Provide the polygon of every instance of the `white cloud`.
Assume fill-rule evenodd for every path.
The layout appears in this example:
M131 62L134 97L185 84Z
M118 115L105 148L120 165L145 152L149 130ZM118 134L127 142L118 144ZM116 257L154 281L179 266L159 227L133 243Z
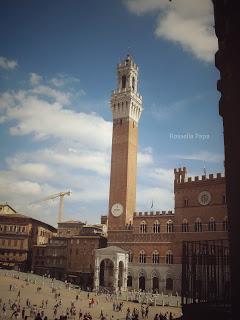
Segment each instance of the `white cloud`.
M29 76L29 80L31 85L35 85L39 84L42 80L42 76L39 75L35 73L30 73Z
M35 87L30 91L35 94L41 95L52 98L57 102L63 105L69 104L70 102L70 94L53 89L50 87L43 85Z
M125 3L130 12L138 15L153 12L159 14L155 31L156 36L179 44L184 50L189 52L199 59L209 62L213 61L214 54L217 50L217 39L214 32L213 8L211 0L185 0L168 2L168 0L127 0Z
M71 211L71 207L81 206L88 208L85 218L87 217L96 222L99 221L100 215L99 208L97 208L97 203L101 202L102 207L104 202L107 208L108 191L109 187L108 179L100 179L96 176L85 176L75 172L65 172L59 173L55 180L52 181L48 184L41 181L34 181L24 180L15 176L12 172L7 172L5 181L3 183L3 176L1 171L0 186L4 185L4 190L1 191L1 199L10 203L13 207L22 212L38 219L43 220L43 215L47 209L49 213L45 220L49 223L55 224L56 220L55 212L58 212L59 203L59 199L42 201L33 205L31 203L58 193L62 191L71 190L71 195L64 198L64 219L72 219ZM75 213L82 219L81 212L75 209ZM91 211L91 217L88 216Z
M218 163L223 162L224 158L224 157L222 154L214 153L207 151L198 151L200 152L189 154L184 154L174 155L173 157L175 158L187 160L194 160L210 162L214 163Z
M83 149L77 150L73 152L71 147L69 150L63 149L64 150L50 149L40 150L33 155L35 159L39 158L43 161L56 165L60 165L66 167L77 169L81 169L94 172L100 175L108 175L110 168L110 157L107 151L100 151L94 150L89 147L88 149Z
M42 181L31 181L26 178L28 177L23 178L18 176L15 171L7 170L2 170L0 173L0 201L8 202L11 206L19 212L26 214L35 218L46 222L51 224L55 224L56 220L56 216L53 216L53 211L57 211L57 207L56 203L49 202L34 206L30 206L30 202L41 198L45 195L50 195L58 192L58 189L54 189L53 187ZM53 208L54 204L56 208Z
M137 163L138 167L148 166L149 165L153 164L153 162L152 149L147 148L141 152L138 152L137 159Z
M10 134L22 136L26 135L34 139L40 139L32 151L24 151L10 155L5 159L6 169L1 171L0 182L0 199L8 202L22 212L51 223L55 223L56 215L50 216L53 210L57 211L58 204L51 208L45 203L29 208L28 204L33 201L68 189L72 190L71 200L65 200L66 204L75 207L79 202L84 209L85 219L91 214L90 221L99 221L95 214L99 214L98 203L107 202L109 186L110 158L112 123L105 120L94 112L90 114L76 111L70 104L74 94L64 90L57 90L39 82L43 82L41 75L31 74L29 84L34 86L24 90L3 92L0 96L0 121L8 126ZM65 218L71 218L71 213L66 205ZM78 81L74 79L70 81Z
M0 68L7 70L12 70L16 68L18 64L17 61L13 60L10 60L5 57L2 57L1 55L0 60Z
M59 85L57 90L45 85L41 76L34 74L30 79L31 88L24 90L3 92L0 96L0 120L7 125L11 134L17 136L27 135L31 138L38 140L34 147L31 151L22 151L8 156L5 160L6 168L0 172L0 197L3 201L7 201L19 211L52 224L56 223L59 200L39 203L33 206L28 206L30 202L70 189L72 193L70 197L65 198L64 219L74 218L97 222L101 213L106 213L108 204L111 147L112 123L104 119L95 113L90 114L78 111L71 106L72 95ZM143 180L139 185L139 204L145 211L148 201L153 201L163 210L170 202L170 187L166 183L167 177L155 168L152 148L142 148L138 154L138 165L143 173ZM155 179L150 175L155 173Z
M19 202L21 203L23 198L31 199L32 196L37 196L41 194L43 188L42 187L39 183L27 180L28 179L18 179L18 178L15 173L10 170L2 170L0 173L0 180L1 198L5 199L8 201Z
M217 41L211 29L210 24L205 24L199 19L193 19L190 17L184 18L186 17L182 16L175 12L169 12L164 18L160 17L158 26L155 32L157 36L180 44L184 50L192 53L198 58L205 61L209 62L213 61L214 54L217 50Z
M57 75L49 80L49 83L57 87L61 87L68 84L77 83L81 81L78 78L74 77L64 74L57 74Z
M152 163L147 166L140 166L138 172L137 200L138 211L149 211L152 201L154 205L152 210L172 210L174 206L173 190L174 176L173 170L165 168L156 164L153 159Z
M59 78L52 78L50 81L51 85L52 83L53 85L59 87L57 86L62 86L66 83L65 82L63 79Z
M160 1L162 0L126 0L125 3L130 12L140 15L145 13L157 11L163 9L164 9L170 5L168 0Z
M167 188L171 187L173 186L174 176L174 172L173 170L157 167L151 170L148 175L151 178L149 179L153 179L163 186L164 186Z
M20 136L28 135L28 138L38 140L30 151L23 151L13 154L9 154L5 160L6 166L0 173L0 201L7 201L17 210L49 223L55 224L58 207L58 200L53 207L51 201L28 207L30 202L70 189L73 194L65 201L66 205L64 213L66 219L71 219L71 207L84 209L85 218L81 217L82 212L74 212L75 218L85 219L89 218L93 222L99 221L99 202L103 206L108 200L111 146L112 123L104 119L96 113L86 113L77 111L70 102L86 92L81 89L75 94L70 87L69 91L63 86L68 83L79 82L79 79L63 77L64 83L54 82L57 89L45 84L55 81L43 81L42 76L31 72L29 79L30 87L19 91L10 90L0 94L0 121L6 125L11 135Z
M17 157L6 160L11 168L11 170L15 172L16 174L17 175L23 178L27 178L31 180L33 179L46 180L53 177L54 173L53 172L46 164L35 162L30 162L26 159L25 158L26 163L21 163Z
M111 146L111 138L112 124L96 114L88 114L81 112L77 112L73 110L64 108L58 101L50 102L32 94L44 93L46 88L41 86L33 89L35 90L27 91L11 92L5 93L0 96L0 111L2 111L3 121L15 121L14 125L11 126L10 131L11 135L33 135L35 139L45 139L50 137L64 140L69 139L72 141L77 141L79 145L90 147L93 149L105 149ZM56 94L55 99L59 100Z

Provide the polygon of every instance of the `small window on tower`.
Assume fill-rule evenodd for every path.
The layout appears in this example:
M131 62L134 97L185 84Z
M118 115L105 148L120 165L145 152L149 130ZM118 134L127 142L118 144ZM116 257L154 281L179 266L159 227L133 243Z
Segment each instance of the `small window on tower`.
M133 76L132 81L132 89L135 90L135 78Z
M125 89L126 87L126 75L123 75L122 78L122 89Z

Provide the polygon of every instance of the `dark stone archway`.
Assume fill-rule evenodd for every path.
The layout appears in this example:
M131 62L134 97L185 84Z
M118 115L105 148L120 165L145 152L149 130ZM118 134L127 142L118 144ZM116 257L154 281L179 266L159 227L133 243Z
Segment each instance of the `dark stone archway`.
M172 291L173 289L173 279L171 278L167 278L166 281L166 290Z
M141 275L139 277L139 290L140 290L144 291L145 289L145 276Z
M101 261L100 266L99 283L101 287L103 287L111 289L113 288L113 280L114 270L114 266L113 262L109 259L105 259Z
M156 276L155 275L152 279L152 291L156 293L160 292L159 291L159 278Z

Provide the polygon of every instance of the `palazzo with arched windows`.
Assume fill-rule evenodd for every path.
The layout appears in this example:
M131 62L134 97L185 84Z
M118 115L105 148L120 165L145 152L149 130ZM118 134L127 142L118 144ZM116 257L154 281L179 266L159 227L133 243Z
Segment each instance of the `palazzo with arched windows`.
M138 132L143 109L142 102L142 97L138 91L139 69L130 54L117 65L117 85L110 98L110 103L112 114L112 146L109 203L107 225L108 248L96 250L95 271L95 289L102 286L111 287L114 291L130 289L164 292L176 291L180 292L181 286L182 241L204 240L208 238L215 239L219 238L223 239L227 237L228 226L226 200L225 178L221 173L198 176L188 178L186 166L174 169L173 176L173 182L174 210L167 210L161 211L154 206L162 204L156 199L157 204L153 204L154 190L148 197L149 211L136 211L137 205L136 183L137 179ZM154 172L150 172L149 177L157 177L165 181L165 174L159 168ZM108 254L113 249L112 255ZM213 252L211 258L215 257Z

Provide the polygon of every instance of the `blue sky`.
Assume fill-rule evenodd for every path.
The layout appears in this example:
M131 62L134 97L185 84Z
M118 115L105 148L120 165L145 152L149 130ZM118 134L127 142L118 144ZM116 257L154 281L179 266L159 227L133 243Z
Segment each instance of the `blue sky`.
M2 3L0 15L0 33L2 44L0 55L0 121L1 125L0 202L8 202L18 210L55 225L58 206L58 200L29 205L32 201L69 189L73 194L65 199L65 219L81 219L90 223L99 221L101 214L106 214L108 209L109 176L110 170L112 117L109 105L111 90L116 89L116 66L126 55L129 49L140 70L139 91L143 97L144 110L139 125L139 138L137 210L149 210L153 199L155 210L173 209L173 168L186 165L190 177L203 174L203 160L208 173L223 172L223 144L222 121L218 113L219 94L216 89L216 82L219 76L214 64L214 55L218 43L214 34L211 0L180 0L170 2L166 0L98 0L80 1L76 0L26 1L15 1ZM181 133L193 138L172 138Z

